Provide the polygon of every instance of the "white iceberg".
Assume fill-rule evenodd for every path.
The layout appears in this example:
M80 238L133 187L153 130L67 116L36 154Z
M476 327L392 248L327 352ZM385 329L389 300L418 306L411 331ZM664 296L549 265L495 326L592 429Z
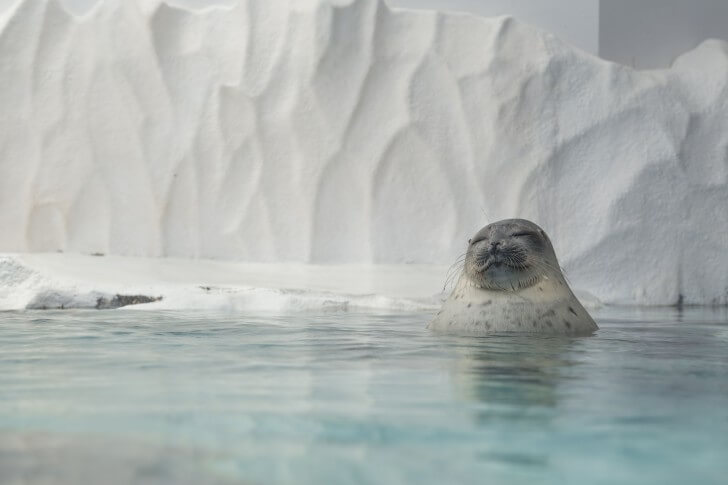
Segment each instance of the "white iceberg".
M391 9L377 0L241 0L232 7L190 10L155 1L105 0L81 17L68 12L58 0L23 0L0 16L0 251L90 253L146 257L207 258L282 263L449 264L463 251L468 237L487 222L508 217L532 218L549 233L573 286L587 291L606 303L651 304L726 304L728 295L728 44L710 40L680 58L669 70L637 71L593 57L550 35L506 17L492 18Z

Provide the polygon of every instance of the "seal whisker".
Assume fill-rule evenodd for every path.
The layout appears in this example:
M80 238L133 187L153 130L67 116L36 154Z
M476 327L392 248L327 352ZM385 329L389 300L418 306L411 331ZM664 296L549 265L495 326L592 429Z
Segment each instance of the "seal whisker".
M463 268L461 267L460 266L460 271L454 271L447 277L443 287L443 291L445 291L449 285L453 282L455 278L460 276L458 275L462 274L462 272Z
M444 292L457 274L458 276L462 271L467 253L462 253L456 260L448 269L446 276L445 282L443 288Z
M533 265L537 267L540 269L547 270L550 272L555 273L557 274L561 272L560 269L545 261L534 261Z

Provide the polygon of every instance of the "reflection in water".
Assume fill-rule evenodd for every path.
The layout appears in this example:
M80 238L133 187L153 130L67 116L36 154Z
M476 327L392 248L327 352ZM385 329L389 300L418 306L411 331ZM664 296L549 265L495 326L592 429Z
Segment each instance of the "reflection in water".
M531 335L527 336L498 335L476 338L455 338L452 343L457 356L453 365L453 374L454 393L463 401L472 403L470 417L481 431L493 433L496 437L486 450L481 450L476 458L484 464L519 468L542 472L552 466L550 453L543 449L529 449L523 445L511 446L505 444L512 440L497 438L503 434L510 435L516 431L534 433L553 431L557 426L553 421L559 417L556 409L560 403L559 385L568 378L566 370L579 364L572 357L574 348L582 338Z
M507 417L518 419L529 418L548 419L548 414L541 412L558 405L557 385L564 378L563 373L565 368L576 365L569 352L580 339L571 337L535 336L505 336L501 335L467 339L462 338L453 342L458 356L455 363L454 380L456 392L463 398L487 405L478 409L477 417L480 422Z

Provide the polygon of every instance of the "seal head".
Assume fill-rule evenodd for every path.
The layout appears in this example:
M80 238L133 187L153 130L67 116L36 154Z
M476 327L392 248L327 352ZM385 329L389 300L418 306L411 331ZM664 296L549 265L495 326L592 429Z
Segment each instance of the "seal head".
M464 267L464 271L474 284L488 290L517 291L531 286L555 272L561 274L552 244L545 232L534 223L521 219L509 219L486 226L477 232L469 241Z
M544 231L535 223L522 219L509 219L486 225L469 240L461 275L453 291L429 326L432 330L474 334L497 332L515 332L581 334L591 333L598 328L592 319L573 294L560 268L552 243Z

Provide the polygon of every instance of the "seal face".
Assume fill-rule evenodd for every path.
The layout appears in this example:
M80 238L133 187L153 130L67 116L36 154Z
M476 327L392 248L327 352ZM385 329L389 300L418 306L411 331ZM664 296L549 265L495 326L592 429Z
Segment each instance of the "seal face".
M519 332L565 334L588 334L599 328L573 294L561 271L550 239L538 225L524 219L508 219L487 225L476 233L468 242L462 273L453 291L428 327L434 330L458 333L479 334L497 332Z
M529 221L514 219L490 224L479 231L470 239L465 261L464 269L472 282L485 289L492 290L514 291L532 286L536 283L550 270L558 266L551 243L543 230Z

